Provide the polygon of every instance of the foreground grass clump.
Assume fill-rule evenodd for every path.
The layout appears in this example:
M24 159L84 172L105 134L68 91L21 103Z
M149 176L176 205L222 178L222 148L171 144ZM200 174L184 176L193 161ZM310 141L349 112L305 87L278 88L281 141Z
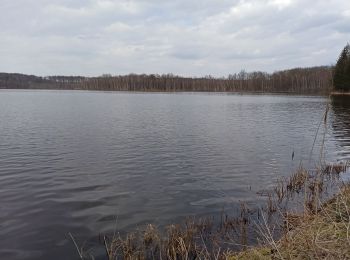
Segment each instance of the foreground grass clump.
M350 185L347 185L341 189L340 193L321 207L318 212L314 213L308 212L298 216L292 215L285 217L287 231L279 241L268 240L265 247L251 249L231 256L229 260L242 259L242 260L249 259L350 259ZM298 217L298 221L294 220Z
M188 219L184 225L171 225L166 228L166 232L162 232L153 225L148 225L145 230L127 234L126 237L115 236L109 240L106 236L104 241L107 258L110 260L115 259L141 260L152 259L180 260L201 259L228 259L232 252L228 249L224 249L223 244L239 240L243 241L245 238L240 235L247 227L247 217L243 216L233 219L225 218L219 227L213 225L210 219Z

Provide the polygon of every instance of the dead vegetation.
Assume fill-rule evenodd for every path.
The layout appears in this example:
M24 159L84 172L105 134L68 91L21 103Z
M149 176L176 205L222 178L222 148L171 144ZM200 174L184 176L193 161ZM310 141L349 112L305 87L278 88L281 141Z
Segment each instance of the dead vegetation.
M287 214L284 219L285 223L288 227L282 238L275 242L271 237L266 239L264 246L233 255L228 259L322 259L350 259L350 185L345 185L335 197L322 205L317 212L305 212L301 214Z
M134 233L127 234L126 237L116 236L109 239L105 238L105 246L108 260L117 259L138 259L136 260L150 259L226 259L230 253L228 250L224 251L220 245L225 240L230 241L224 237L240 226L242 227L241 223L232 220L225 217L221 230L217 230L213 229L213 224L210 219L203 219L195 221L194 219L186 221L185 225L169 225L164 233L153 225L148 225L145 230Z

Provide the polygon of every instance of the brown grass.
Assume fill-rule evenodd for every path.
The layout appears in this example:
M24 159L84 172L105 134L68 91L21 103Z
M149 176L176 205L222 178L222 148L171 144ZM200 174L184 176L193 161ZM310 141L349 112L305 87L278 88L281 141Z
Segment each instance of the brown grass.
M165 232L161 231L153 225L148 225L145 230L139 231L135 233L130 233L123 237L119 235L113 237L109 239L106 237L104 238L107 257L108 260L117 259L137 260L154 259L184 260L187 259L227 259L230 253L228 249L223 249L223 244L235 241L244 242L244 238L236 234L244 234L249 219L245 216L246 212L244 208L239 218L230 218L224 215L220 228L216 229L210 219L188 219L184 225L171 225L166 228Z
M276 241L267 239L263 247L253 249L233 255L230 259L322 259L350 259L350 185L345 185L335 197L322 205L318 211L314 213L292 214L285 215L285 225L288 226L287 230L280 240Z

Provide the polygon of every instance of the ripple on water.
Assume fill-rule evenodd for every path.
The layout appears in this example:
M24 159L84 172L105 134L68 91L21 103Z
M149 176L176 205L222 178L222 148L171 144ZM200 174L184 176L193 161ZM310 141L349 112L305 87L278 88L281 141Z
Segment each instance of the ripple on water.
M88 240L89 244L101 232L122 231L133 229L145 223L165 225L190 215L198 216L216 214L243 201L253 204L261 202L255 192L272 186L277 178L287 176L302 162L308 165L310 151L316 131L328 100L321 97L312 97L197 94L140 94L60 91L0 91L0 221L0 256L5 259L69 259L76 256L76 250L69 237L69 231L81 242ZM328 134L326 140L327 154L331 160L346 160L350 158L350 123L348 102L335 101L330 105ZM314 149L318 155L320 144L318 138ZM295 151L294 161L290 158Z

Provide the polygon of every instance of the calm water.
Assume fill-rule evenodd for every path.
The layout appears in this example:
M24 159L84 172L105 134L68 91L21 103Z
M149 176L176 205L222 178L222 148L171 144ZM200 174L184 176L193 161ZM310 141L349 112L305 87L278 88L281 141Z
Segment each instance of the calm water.
M255 195L257 191L271 187L279 177L289 175L302 161L304 165L314 165L318 158L321 136L317 140L311 161L310 152L318 126L322 118L328 99L320 97L269 96L209 94L152 94L69 91L0 91L0 259L76 259L77 255L72 242L67 235L70 231L81 244L87 239L90 244L101 233L113 231L117 220L117 230L132 230L146 223L161 225L182 220L186 216L216 215L224 206L228 211L242 200L254 205L262 199ZM350 98L338 98L331 100L326 137L327 159L333 161L350 159ZM323 134L323 127L318 133ZM293 150L295 155L292 161Z

